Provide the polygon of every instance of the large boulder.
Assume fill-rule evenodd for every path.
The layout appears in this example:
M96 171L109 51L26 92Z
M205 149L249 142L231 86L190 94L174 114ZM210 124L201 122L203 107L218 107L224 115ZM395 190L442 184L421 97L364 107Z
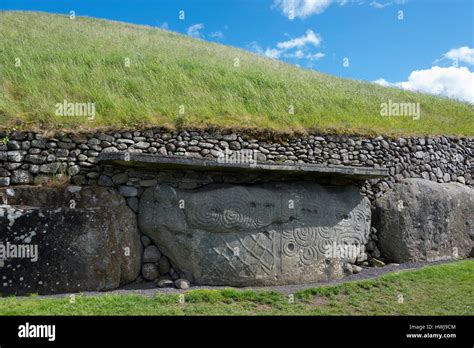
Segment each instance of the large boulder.
M458 183L437 183L422 179L405 179L376 201L376 212L374 216L374 223L378 230L379 247L384 257L393 262L427 262L439 260L462 258L469 256L472 249L472 240L474 236L474 194L473 189Z
M108 290L133 281L138 277L141 266L142 248L135 215L127 206L123 198L113 189L97 187L74 187L56 188L32 186L20 186L0 190L0 203L6 203L0 207L0 251L26 249L37 250L37 260L32 262L31 258L16 257L10 252L6 259L0 262L2 278L0 282L0 294L10 294L39 293L43 294L91 290Z
M341 252L341 246L355 247L352 251L366 244L370 228L370 205L368 199L361 196L355 187L326 187L310 182L295 183L272 183L256 185L208 185L200 189L190 190L176 189L168 185L160 185L146 190L141 197L139 211L139 224L141 231L149 236L164 254L169 257L174 267L188 279L197 284L241 286L300 283L340 278L344 276L344 266L349 262L354 262L358 254Z

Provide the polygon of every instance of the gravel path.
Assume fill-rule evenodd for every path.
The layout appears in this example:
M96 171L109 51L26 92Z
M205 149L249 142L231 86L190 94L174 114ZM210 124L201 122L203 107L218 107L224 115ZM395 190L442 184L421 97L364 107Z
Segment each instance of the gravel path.
M387 273L408 270L419 269L425 266L440 265L438 264L457 262L450 260L448 261L442 261L432 262L428 264L424 263L415 263L389 264L383 267L374 267L364 268L360 273L351 275L341 279L323 282L315 283L292 285L286 285L262 287L245 287L237 289L244 290L278 291L286 295L310 288L325 286L366 279L375 279ZM76 295L92 296L115 295L141 295L151 297L158 293L167 294L178 294L187 291L174 288L157 288L153 282L147 283L133 283L112 291L105 291L101 292L97 291L84 292ZM227 286L192 286L187 290L210 289L221 289L230 288ZM40 298L63 298L72 294L58 294L56 295L49 295L37 296Z

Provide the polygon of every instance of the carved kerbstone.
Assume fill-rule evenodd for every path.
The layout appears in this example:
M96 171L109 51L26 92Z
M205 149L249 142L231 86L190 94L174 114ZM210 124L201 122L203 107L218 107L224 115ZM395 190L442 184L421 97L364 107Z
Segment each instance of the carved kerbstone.
M290 183L273 183L243 186L229 185L210 185L194 190L179 190L167 185L160 185L146 190L142 195L139 210L139 225L142 232L147 234L171 260L175 267L196 284L242 286L285 284L311 282L340 278L344 275L344 262L355 262L352 253L341 255L333 251L343 245L362 246L367 243L370 227L370 204L367 198L363 198L354 186L327 187L308 182Z

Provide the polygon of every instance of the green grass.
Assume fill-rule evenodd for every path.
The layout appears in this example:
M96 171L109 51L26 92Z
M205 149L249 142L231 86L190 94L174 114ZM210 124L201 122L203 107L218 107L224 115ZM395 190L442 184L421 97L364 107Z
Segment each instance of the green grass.
M474 110L470 104L433 96L378 86L370 83L338 78L256 55L243 50L199 40L155 28L81 17L72 20L67 16L36 13L2 11L0 16L0 125L4 128L24 129L29 128L74 130L78 129L159 126L173 127L188 126L199 128L211 126L293 132L309 131L368 134L417 134L474 135ZM97 114L95 120L88 120L84 117L69 117L55 116L55 104L65 101L81 103L95 102ZM414 120L408 117L380 117L380 106L389 101L421 104L421 120ZM179 115L180 105L184 106L185 115ZM288 114L290 105L294 107L295 115ZM125 66L125 58L130 58L130 67ZM14 66L18 57L22 66ZM233 66L238 57L240 66Z
M231 289L217 290L191 290L184 294L184 303L179 303L179 294L158 294L152 298L141 295L129 295L77 296L72 304L70 298L11 297L0 299L0 315L474 315L474 260L468 260L454 263L425 267L421 269L387 274L375 280L368 280L341 284L335 286L312 288L294 294L294 303L289 303L288 297L278 292L260 292ZM403 303L399 303L400 293L403 297Z

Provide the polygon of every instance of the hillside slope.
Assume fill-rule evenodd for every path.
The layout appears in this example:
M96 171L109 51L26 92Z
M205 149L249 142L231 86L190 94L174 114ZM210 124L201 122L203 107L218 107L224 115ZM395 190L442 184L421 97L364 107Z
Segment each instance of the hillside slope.
M26 12L0 12L0 123L2 127L58 129L73 129L99 127L133 127L153 125L201 127L205 126L246 127L287 131L316 130L326 132L373 134L425 134L474 135L474 108L469 104L447 99L335 77L303 69L234 48L206 42L155 28L81 17L72 20L66 16ZM384 117L380 115L381 104L391 102L420 103L421 113L419 121L408 117ZM56 105L65 101L75 103L95 103L96 118L55 115ZM288 112L292 105L294 116Z

